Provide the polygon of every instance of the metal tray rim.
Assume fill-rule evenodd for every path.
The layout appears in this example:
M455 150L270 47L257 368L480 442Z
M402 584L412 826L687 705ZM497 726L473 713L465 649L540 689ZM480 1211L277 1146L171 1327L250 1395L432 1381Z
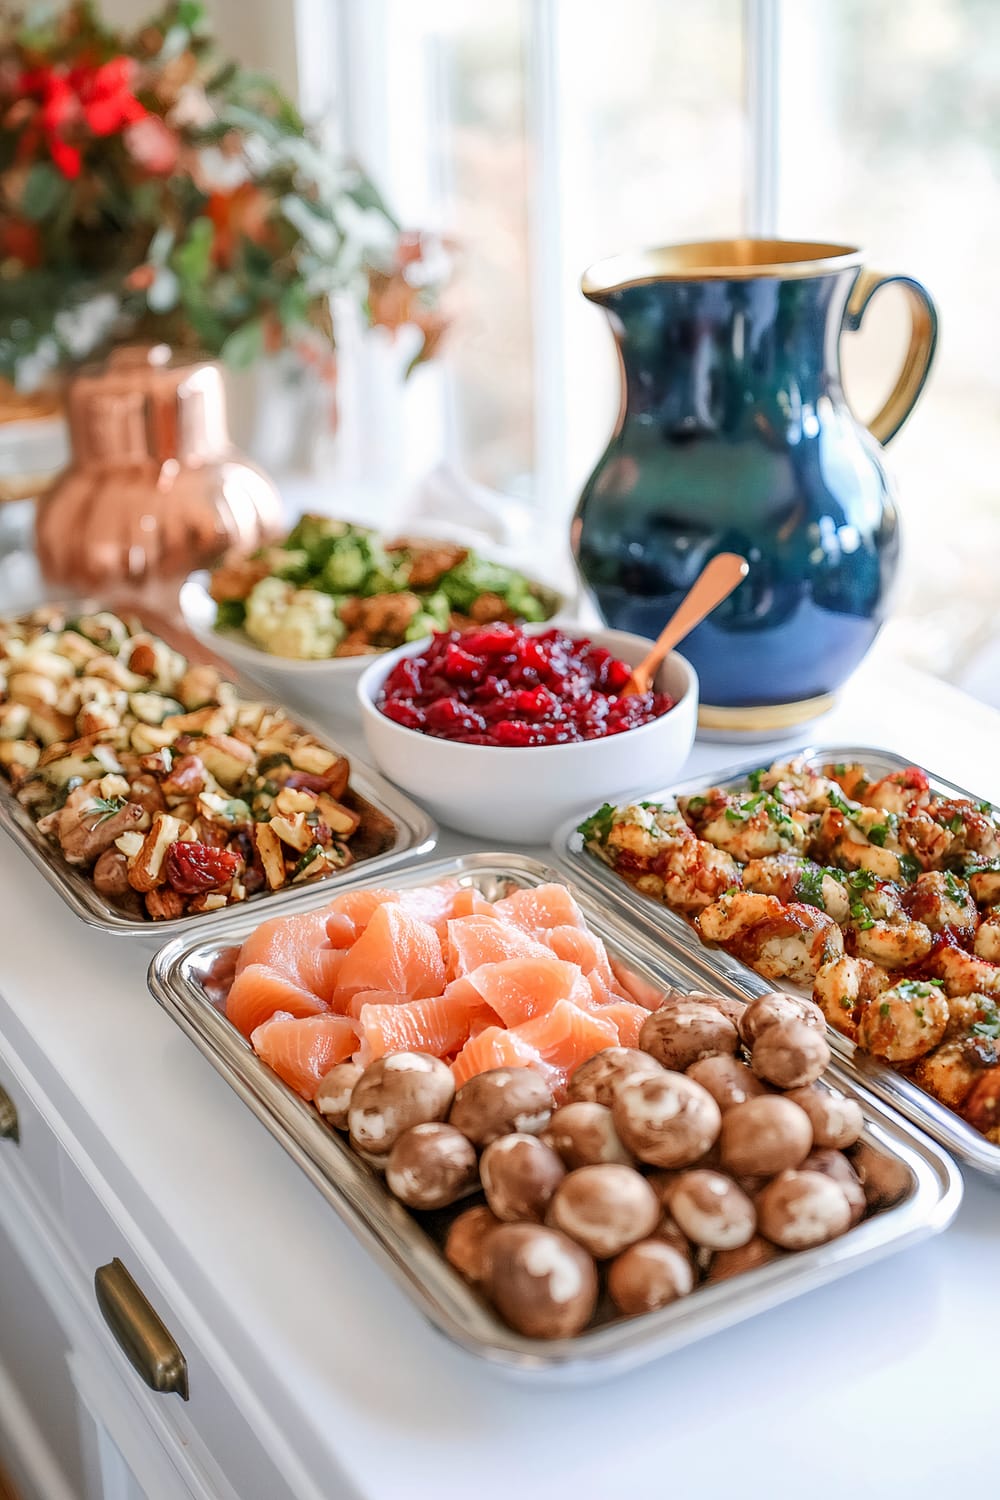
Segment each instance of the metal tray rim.
M641 896L597 858L584 852L577 830L579 817L563 821L551 841L557 865L589 888L610 899L618 910L645 929L680 945L692 962L699 962L706 975L716 979L721 974L751 996L771 991L774 985L724 950L701 942L684 919L669 908ZM829 1044L852 1079L924 1130L966 1165L1000 1182L1000 1148L921 1088L885 1064L858 1052L849 1040L828 1027ZM836 759L880 763L890 770L913 766L925 772L935 788L975 801L988 801L909 757L872 746L819 744L781 751L782 758L802 757L809 761ZM737 782L763 763L760 756L710 775L693 776L665 787L639 794L651 800L666 800L713 785L724 787Z
M204 1025L210 1002L199 996L183 969L200 952L211 952L245 934L254 924L249 913L235 908L224 926L174 939L152 959L147 980L152 993L321 1191L345 1222L438 1330L453 1342L508 1374L562 1381L596 1379L662 1355L946 1228L956 1213L962 1194L961 1178L946 1153L872 1097L835 1063L830 1071L840 1085L863 1100L869 1121L866 1134L883 1149L904 1160L914 1175L915 1191L901 1204L861 1224L844 1239L761 1269L749 1288L736 1278L642 1319L616 1321L573 1339L545 1344L519 1336L499 1322L453 1272L410 1213L392 1201L338 1137L324 1127L311 1108L283 1086L216 1011L217 1024ZM423 884L450 876L507 875L531 884L554 878L565 881L565 874L525 855L486 852L426 863L406 870L405 884ZM574 885L575 895L618 952L670 985L663 961L645 937L630 930L613 910L607 911L595 895ZM682 952L669 955L677 974L696 981L700 972Z
M102 898L84 873L65 862L18 801L5 777L0 779L0 827L20 848L79 919L88 925L112 936L133 935L166 939L191 930L207 931L243 905L266 914L279 914L307 902L312 887L309 883L229 907L157 922L128 917ZM361 862L358 867L368 874L396 868L430 854L438 843L439 829L431 815L364 762L349 754L330 731L292 707L284 710L325 747L346 756L351 764L351 788L392 820L398 834L395 847ZM226 663L241 697L256 695L262 700L284 708L269 689ZM322 888L337 889L354 876L355 865L342 877L334 875L321 882Z

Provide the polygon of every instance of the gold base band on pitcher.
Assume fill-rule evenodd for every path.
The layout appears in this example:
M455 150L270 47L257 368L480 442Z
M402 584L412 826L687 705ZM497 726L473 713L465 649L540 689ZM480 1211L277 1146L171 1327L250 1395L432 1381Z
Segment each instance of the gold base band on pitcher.
M704 729L732 732L755 733L792 728L821 716L834 706L836 696L832 693L790 703L742 707L726 707L700 704L698 716L699 726Z

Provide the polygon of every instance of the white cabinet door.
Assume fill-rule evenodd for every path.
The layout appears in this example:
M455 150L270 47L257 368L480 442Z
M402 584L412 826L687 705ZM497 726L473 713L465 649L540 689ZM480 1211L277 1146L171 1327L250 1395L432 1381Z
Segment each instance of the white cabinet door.
M76 1395L66 1362L69 1345L63 1329L15 1245L0 1226L0 1460L16 1482L24 1500L76 1500L85 1493L83 1456L78 1433Z

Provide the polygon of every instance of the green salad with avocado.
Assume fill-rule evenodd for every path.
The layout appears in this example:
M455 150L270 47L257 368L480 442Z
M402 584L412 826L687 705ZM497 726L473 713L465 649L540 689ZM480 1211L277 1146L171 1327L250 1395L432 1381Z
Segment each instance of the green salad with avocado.
M242 630L254 644L271 654L299 659L322 659L378 653L443 629L461 629L500 620L516 623L545 621L555 613L559 596L520 573L454 543L405 537L389 542L372 529L320 515L305 514L282 542L245 555L227 557L211 574L210 592L217 605L216 630Z

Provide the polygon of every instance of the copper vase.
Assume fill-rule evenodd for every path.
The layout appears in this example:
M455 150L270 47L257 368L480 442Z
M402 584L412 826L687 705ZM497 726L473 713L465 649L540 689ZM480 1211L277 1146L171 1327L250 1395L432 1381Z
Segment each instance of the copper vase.
M190 570L213 563L232 545L249 551L279 533L282 521L281 500L271 480L231 446L227 427L225 387L217 364L173 354L167 346L116 349L103 365L83 368L70 383L67 400L72 457L69 466L37 504L36 545L43 576L50 585L75 592L120 593L122 589L165 600Z

